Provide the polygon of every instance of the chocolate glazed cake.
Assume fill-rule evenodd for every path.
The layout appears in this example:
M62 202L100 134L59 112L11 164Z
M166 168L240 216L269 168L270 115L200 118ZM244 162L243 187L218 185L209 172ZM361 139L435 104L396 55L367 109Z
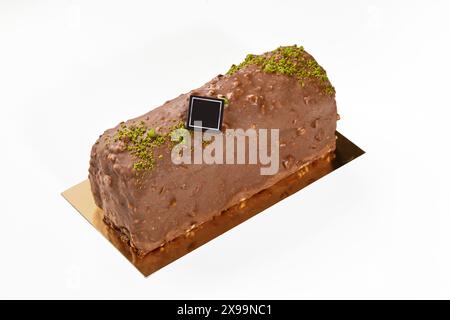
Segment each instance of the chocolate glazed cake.
M92 149L89 173L90 184L97 206L103 209L106 223L119 231L139 254L143 255L184 234L195 226L206 222L230 207L270 186L304 166L334 150L337 115L334 89L330 83L324 70L302 47L288 46L260 55L248 55L241 64L232 66L226 74L217 76L201 87L167 102L144 115L122 123L102 134ZM210 97L223 97L226 102L223 118L223 129L234 128L254 128L279 129L279 172L273 175L260 175L261 164L241 164L237 165L209 164L176 165L171 160L171 149L173 145L169 138L174 129L182 127L186 121L188 104L190 95Z

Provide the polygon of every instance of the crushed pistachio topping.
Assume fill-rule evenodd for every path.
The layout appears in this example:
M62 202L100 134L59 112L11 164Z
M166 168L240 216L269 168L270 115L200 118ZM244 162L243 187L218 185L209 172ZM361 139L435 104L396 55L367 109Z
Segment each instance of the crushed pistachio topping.
M231 75L239 70L251 65L259 65L263 71L269 73L273 73L296 77L302 87L304 86L306 81L310 79L317 80L323 88L323 92L329 95L333 95L335 91L329 80L325 70L310 56L307 54L302 46L299 47L295 46L280 47L273 51L266 54L258 55L248 54L243 62L238 65L232 65L227 74Z
M177 144L182 143L186 143L186 135L190 135L191 139L193 138L193 132L186 129L184 122L180 120L174 120L175 124L174 125L162 128L164 133L156 133L155 129L147 127L144 121L137 123L133 123L128 126L123 122L114 136L114 142L122 141L125 145L125 149L135 158L135 162L133 164L133 169L138 173L144 174L155 167L156 161L165 158L162 154L155 156L154 154L155 148L160 146L168 142L167 146L171 149ZM213 141L202 141L202 146L205 147ZM142 182L140 179L142 175L138 174L138 182Z
M123 123L117 132L114 139L116 141L123 141L126 145L126 150L130 152L136 159L132 167L137 171L140 171L152 169L155 164L155 159L153 155L153 149L158 146L162 145L165 141L166 136L157 134L153 128L147 128L144 122L140 122L139 124L134 124L127 126Z
M178 129L182 129L186 130L187 133L189 131L185 128L185 124L181 121L179 121L179 122L170 127L169 130L168 136L170 137L170 147L172 148L175 144L184 142L184 134L180 134L180 130Z
M163 159L163 155L161 154L156 157L154 155L154 149L164 144L167 140L171 143L172 142L170 138L177 129L185 129L185 124L181 121L174 120L175 124L165 128L168 133L157 134L154 128L148 128L143 120L137 124L135 123L127 126L123 122L114 137L114 142L121 141L126 145L126 150L130 152L130 154L134 156L136 160L133 165L134 170L138 172L152 170L156 164L156 159ZM169 144L169 146L173 146L173 144Z
M173 125L169 128L170 130L169 134L170 134L174 131L178 129L185 129L185 125L183 121L179 120L181 121L178 121L177 123Z

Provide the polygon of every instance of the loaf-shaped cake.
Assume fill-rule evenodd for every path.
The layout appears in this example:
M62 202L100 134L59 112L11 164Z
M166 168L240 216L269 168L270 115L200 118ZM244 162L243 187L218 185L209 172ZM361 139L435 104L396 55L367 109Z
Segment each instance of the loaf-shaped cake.
M92 148L89 175L92 192L97 206L103 209L105 222L118 231L140 255L144 255L218 215L225 210L267 188L306 165L334 150L337 115L334 88L330 83L324 69L300 46L280 47L261 55L248 55L242 63L232 66L225 75L218 75L204 85L165 103L161 106L141 116L125 122L104 132ZM261 174L262 164L177 164L172 161L172 151L174 144L171 138L174 130L184 127L188 111L189 97L192 95L225 99L222 131L229 129L279 129L279 157L276 174Z

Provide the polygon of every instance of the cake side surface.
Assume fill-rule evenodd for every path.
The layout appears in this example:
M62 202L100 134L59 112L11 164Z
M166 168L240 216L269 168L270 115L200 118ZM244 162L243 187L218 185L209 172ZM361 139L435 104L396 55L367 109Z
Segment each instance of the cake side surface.
M297 170L302 166L334 150L337 114L334 90L324 71L310 55L300 47L281 47L262 55L249 55L241 64L232 66L227 74L217 76L201 87L181 95L144 115L127 121L107 131L100 137L92 148L89 175L92 190L96 204L103 209L108 221L128 237L131 245L144 254L183 234L194 225L204 223L228 208L272 185ZM190 95L210 97L223 97L227 103L223 117L223 129L279 129L279 172L273 175L260 175L261 164L187 164L175 165L171 159L171 149L173 145L169 137L171 132L185 123Z

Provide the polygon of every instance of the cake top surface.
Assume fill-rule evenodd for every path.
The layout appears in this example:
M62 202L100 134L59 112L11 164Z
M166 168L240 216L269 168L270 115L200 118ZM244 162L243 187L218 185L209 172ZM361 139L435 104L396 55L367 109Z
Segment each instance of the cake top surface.
M167 170L172 170L170 163L171 150L174 144L172 135L179 129L185 129L185 122L190 95L220 98L225 101L224 128L268 128L274 125L275 114L284 106L295 104L298 108L285 112L283 126L287 127L291 126L297 130L298 124L292 122L292 114L293 110L309 110L311 105L329 104L330 100L334 100L334 89L330 82L324 69L301 47L295 46L280 47L272 51L259 55L249 54L241 64L231 66L226 75L218 75L204 85L187 93L166 102L161 106L142 116L123 122L114 128L107 130L99 142L105 145L106 150L115 155L110 158L117 158L116 163L122 163L123 174L135 175L140 179L158 165L164 165ZM294 121L303 121L299 119Z

